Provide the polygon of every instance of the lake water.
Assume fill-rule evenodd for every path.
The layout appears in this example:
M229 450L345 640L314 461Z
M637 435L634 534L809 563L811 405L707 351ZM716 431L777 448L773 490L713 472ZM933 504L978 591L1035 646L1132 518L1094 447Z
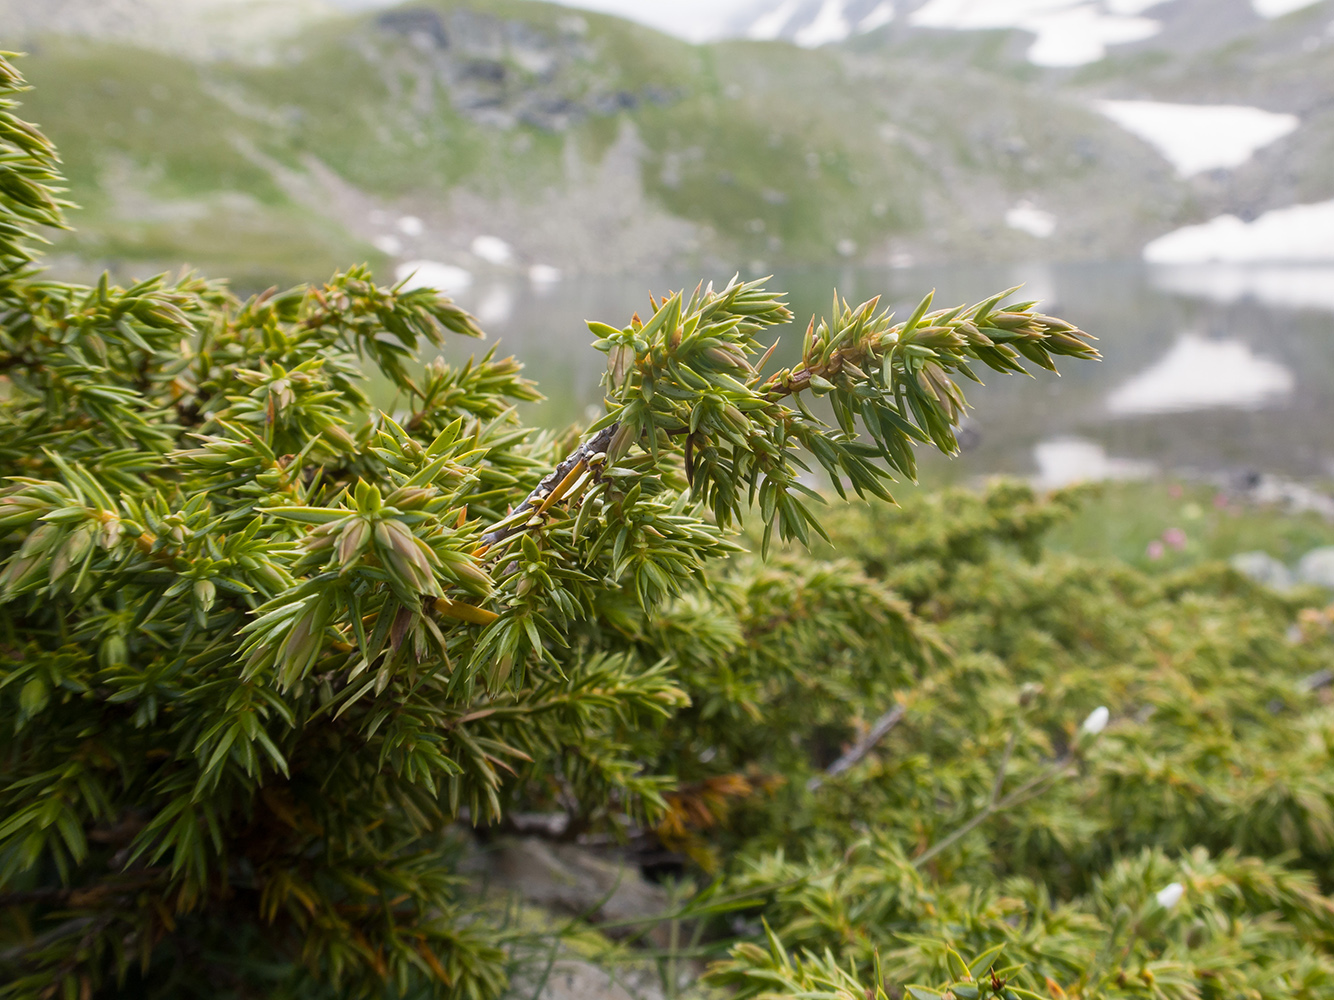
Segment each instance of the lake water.
M1142 474L1157 469L1211 472L1252 470L1299 477L1329 477L1334 468L1334 267L1206 265L1158 269L1137 262L1120 264L965 266L873 270L849 268L778 274L771 285L787 290L797 321L783 332L794 359L808 319L828 312L833 289L855 303L879 293L905 317L923 293L935 287L939 306L971 302L1023 282L1022 297L1043 299L1043 310L1069 320L1099 338L1102 363L1061 361L1061 378L1039 372L1034 379L988 373L985 388L968 384L973 444L958 460L925 462L924 480L937 482L993 473L1038 476L1053 485L1076 478ZM608 278L573 278L537 285L524 278L480 278L456 298L476 315L503 352L518 355L549 399L528 412L529 418L555 428L586 419L600 404L599 378L605 359L591 348L585 319L622 326L636 309L647 314L647 295L694 284L700 276L660 275ZM445 351L450 358L464 358L476 345L457 341ZM702 275L723 283L728 274Z

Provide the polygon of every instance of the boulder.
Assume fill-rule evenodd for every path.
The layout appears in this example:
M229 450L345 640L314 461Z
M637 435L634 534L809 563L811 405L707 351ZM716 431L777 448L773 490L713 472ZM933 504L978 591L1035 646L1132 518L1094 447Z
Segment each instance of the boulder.
M521 896L525 901L550 910L584 918L593 923L618 924L668 912L669 900L662 888L646 881L636 867L571 844L554 843L538 838L503 840L492 855L491 873L496 884ZM645 931L647 924L638 924L606 928L608 935L620 937L629 936ZM661 923L649 932L648 939L658 946L666 945L667 926Z
M1283 562L1263 551L1254 551L1235 555L1230 561L1233 568L1256 582L1277 590L1283 590L1292 587L1294 583L1293 574Z
M1298 565L1297 576L1302 583L1319 585L1334 590L1334 545L1312 550L1303 557Z
M557 960L547 971L544 967L529 971L517 977L511 988L510 995L528 1000L662 1000L664 995L655 975L644 970L633 970L614 973L583 960L568 957Z

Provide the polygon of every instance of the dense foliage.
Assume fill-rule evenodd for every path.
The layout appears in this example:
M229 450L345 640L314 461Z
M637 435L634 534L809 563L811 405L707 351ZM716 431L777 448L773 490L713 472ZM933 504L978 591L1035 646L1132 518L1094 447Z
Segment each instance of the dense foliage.
M1313 592L1280 598L1218 564L1152 577L1119 565L1044 552L1042 536L1080 501L1076 493L1041 500L1025 487L1001 484L980 495L953 493L916 499L902 509L860 507L833 521L834 562L736 563L719 590L751 644L732 648L725 672L691 671L690 698L753 708L703 737L728 763L788 776L786 784L732 804L724 831L709 836L725 863L730 891L763 893L761 912L783 945L808 954L797 962L766 942L742 944L715 976L752 996L779 986L782 996L839 982L855 998L849 975L867 984L877 956L887 984L937 982L952 974L946 942L967 957L1002 944L1005 963L1024 965L1018 983L1058 997L1322 997L1334 990L1330 864L1334 843L1334 775L1329 768L1334 719L1321 686L1334 656L1334 609L1315 610L1329 595ZM899 595L896 615L924 659L878 663L840 618L842 600L821 601L820 574L834 574L864 595ZM811 789L821 741L852 739L881 709L897 702L905 708L901 720L860 765ZM755 749L772 716L805 754L773 739ZM805 638L827 620L836 626L818 645ZM813 670L785 666L793 648ZM788 707L818 701L818 714Z
M1319 879L1334 843L1328 714L1297 681L1330 662L1329 619L1280 600L1219 569L1166 579L1041 555L1041 534L1071 502L1010 487L886 508L890 469L911 477L915 442L951 451L963 399L952 378L978 362L1004 372L1094 354L1080 332L1021 303L931 312L929 299L905 322L836 300L828 321L810 326L799 366L764 375L759 334L789 317L780 297L751 282L669 296L622 328L591 324L607 360L607 415L579 438L554 438L521 425L511 403L537 397L514 361L490 354L462 368L414 359L448 334L480 335L470 317L432 292L379 287L355 268L323 286L241 300L197 278L86 288L46 281L32 266L30 226L61 223L54 150L11 113L18 74L5 61L0 116L0 465L9 482L0 496L0 996L493 996L505 988L505 938L451 864L452 829L500 824L515 813L562 812L564 833L651 837L686 856L703 891L685 907L703 936L743 936L711 979L744 995L859 997L949 983L955 996L1328 996L1334 908ZM821 518L801 460L812 457L836 489L882 499ZM362 386L377 371L400 393L391 414L370 406ZM767 558L744 553L734 530L750 519Z

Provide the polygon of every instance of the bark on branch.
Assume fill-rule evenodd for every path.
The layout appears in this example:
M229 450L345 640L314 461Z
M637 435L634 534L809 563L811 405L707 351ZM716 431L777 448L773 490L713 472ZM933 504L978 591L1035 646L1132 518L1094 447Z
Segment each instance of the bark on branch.
M823 774L812 777L807 784L807 790L812 791L819 789L827 779L834 777L850 769L867 756L871 751L906 715L906 708L902 705L896 705L877 720L865 736L832 764Z
M481 543L489 547L523 531L527 525L528 518L521 516L536 510L546 497L574 470L581 465L590 465L596 456L605 454L620 427L619 421L604 428L581 444L547 475L519 506L505 519L482 536Z

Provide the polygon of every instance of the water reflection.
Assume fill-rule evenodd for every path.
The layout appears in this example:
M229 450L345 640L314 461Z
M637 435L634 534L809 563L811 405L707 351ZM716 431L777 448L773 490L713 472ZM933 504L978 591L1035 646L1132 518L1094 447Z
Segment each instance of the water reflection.
M1254 353L1248 345L1237 341L1210 341L1195 333L1181 336L1167 354L1144 371L1115 390L1108 399L1108 410L1117 415L1162 414L1219 408L1256 408L1279 401L1292 392L1295 380L1292 373L1281 365Z
M1201 264L1155 268L1150 272L1155 287L1170 293L1205 299L1222 304L1232 304L1249 299L1276 309L1319 309L1334 312L1334 265L1271 265L1249 266L1230 264Z
M475 306L472 310L475 316L484 329L502 329L508 324L513 314L515 303L515 293L512 283L490 283L478 298Z
M1334 462L1334 438L1329 429L1334 393L1334 282L1324 267L1153 270L1137 262L1111 264L923 267L875 270L846 267L778 274L772 285L787 289L796 317L772 363L791 364L799 355L800 333L811 316L828 314L833 288L853 302L876 295L905 316L924 292L935 287L939 305L978 300L1005 287L1025 282L1021 297L1043 299L1045 307L1098 336L1104 363L1062 363L1062 378L1039 372L1034 379L990 375L985 387L966 385L980 442L953 463L924 457L924 478L934 482L996 472L1046 476L1062 458L1099 476L1155 467L1218 470L1250 468L1297 476L1327 475ZM656 275L608 278L565 275L557 282L534 284L525 276L480 279L455 293L463 305L479 314L493 339L523 360L550 400L528 415L554 428L587 420L586 409L601 404L599 380L606 358L591 349L586 319L623 325L635 311L647 314L648 294L693 285L700 275ZM455 341L446 350L451 358L464 359L476 346ZM1078 455L1067 443L1073 439L1088 443ZM704 275L723 283L730 273Z

